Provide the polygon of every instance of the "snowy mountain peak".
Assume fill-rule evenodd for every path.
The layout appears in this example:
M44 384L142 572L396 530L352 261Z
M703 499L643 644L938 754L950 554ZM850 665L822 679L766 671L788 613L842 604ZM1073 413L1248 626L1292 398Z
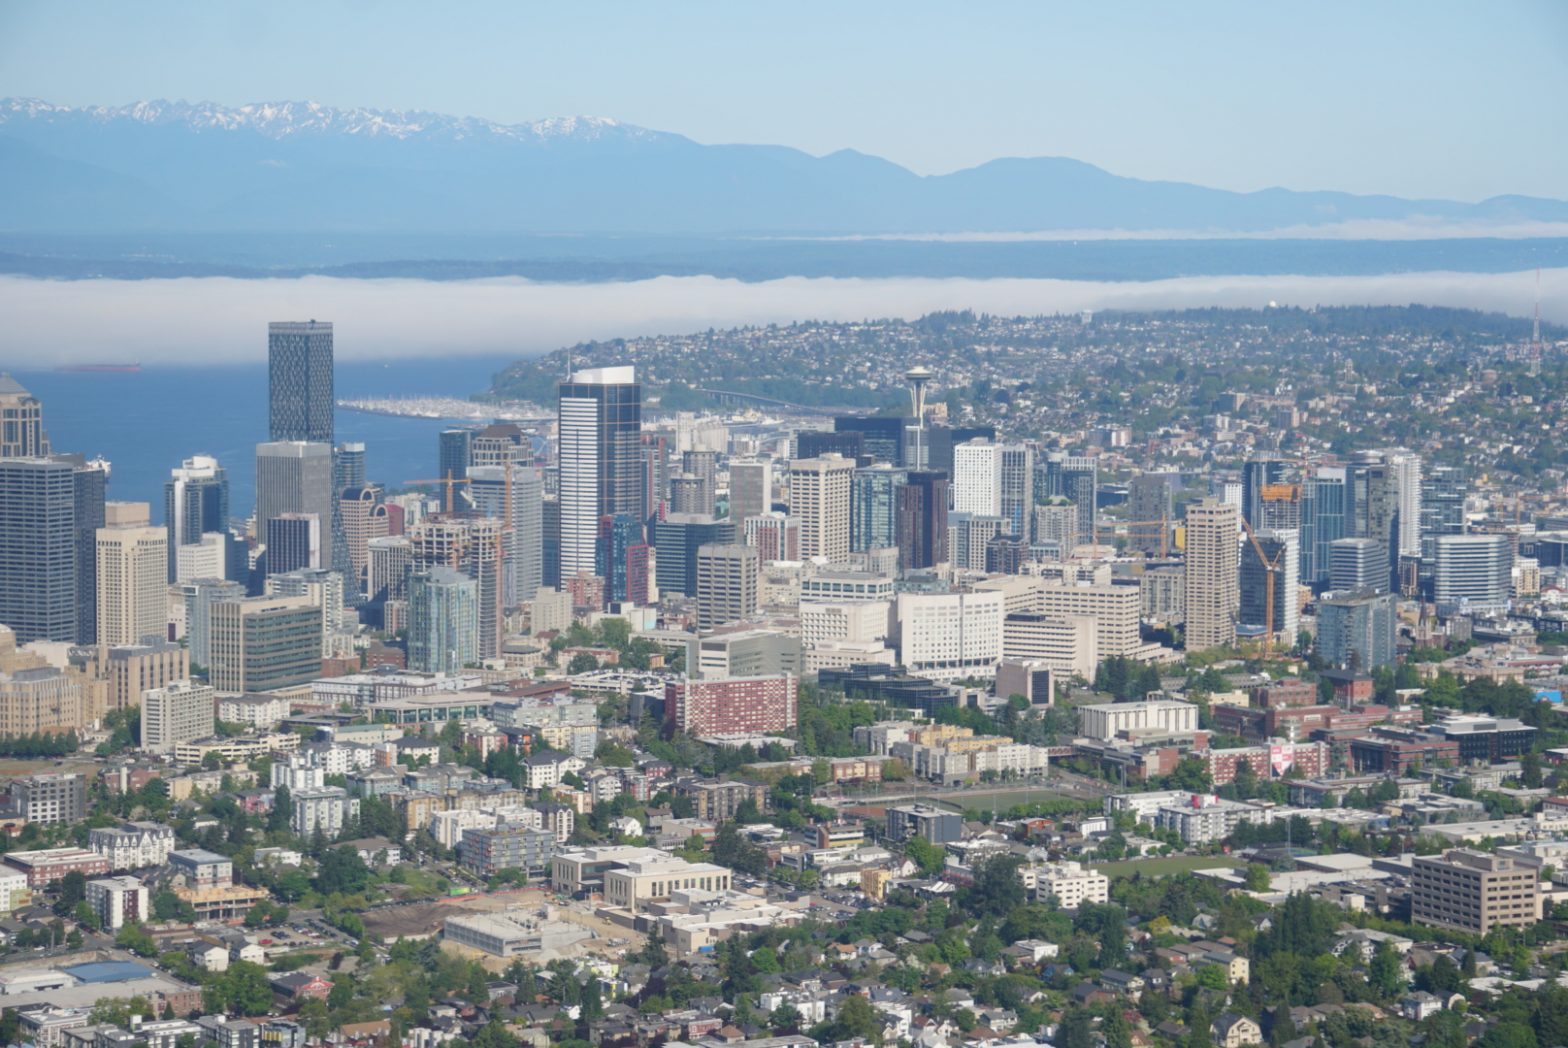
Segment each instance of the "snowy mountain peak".
M96 123L129 122L153 125L183 125L195 131L251 131L275 139L307 134L333 134L401 139L429 136L453 139L494 138L543 143L566 140L591 141L614 137L636 139L659 137L659 133L604 117L584 116L557 117L521 124L503 124L474 117L458 117L428 112L334 107L311 101L260 102L231 107L208 102L149 100L121 106L71 107L33 98L0 98L0 124L15 120L88 120Z

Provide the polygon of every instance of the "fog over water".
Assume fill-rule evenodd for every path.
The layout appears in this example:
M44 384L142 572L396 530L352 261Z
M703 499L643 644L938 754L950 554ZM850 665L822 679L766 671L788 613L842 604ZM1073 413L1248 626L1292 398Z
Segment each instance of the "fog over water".
M1513 273L1418 272L1375 276L1200 276L1144 282L1091 282L1042 279L783 279L751 283L701 276L612 283L537 283L517 278L443 282L395 279L361 280L314 276L292 279L47 280L0 276L0 368L36 368L81 362L214 363L256 361L265 358L265 325L269 320L313 318L335 322L340 360L391 359L433 355L532 355L581 341L812 319L845 320L895 316L912 317L935 310L964 309L1012 315L1111 309L1144 310L1210 306L1244 307L1414 303L1498 310L1526 317L1535 308L1536 272ZM1568 268L1541 272L1541 311L1547 320L1568 323Z

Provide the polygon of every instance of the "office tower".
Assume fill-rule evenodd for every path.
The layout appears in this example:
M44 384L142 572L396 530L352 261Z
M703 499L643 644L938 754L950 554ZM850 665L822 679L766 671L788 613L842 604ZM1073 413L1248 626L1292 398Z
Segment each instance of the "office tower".
M744 542L756 549L761 563L777 561L798 561L800 557L800 535L798 523L786 514L774 511L747 517L742 521Z
M179 466L171 470L171 477L165 484L165 524L170 555L170 582L181 581L177 575L176 552L181 545L199 543L206 533L227 533L229 521L229 489L226 472L212 456L198 455L187 459Z
M1001 445L1000 480L1000 514L1007 522L1008 534L1027 543L1031 539L1030 529L1032 522L1031 511L1036 502L1034 489L1035 457L1033 449L1022 445Z
M1000 516L953 513L948 516L949 530L949 560L956 569L976 571L986 571L986 553L989 543L1006 532L1006 522Z
M1084 541L1085 537L1078 532L1079 518L1078 508L1072 503L1064 499L1054 499L1047 503L1033 507L1032 513L1034 538L1034 544L1044 551L1054 551L1055 558L1065 558L1071 555L1074 549Z
M661 595L676 595L695 596L697 579L697 552L701 546L733 544L736 540L736 529L733 521L700 515L671 514L655 523L656 581Z
M1239 514L1234 506L1206 499L1187 508L1185 555L1185 643L1188 651L1198 651L1231 645L1235 640L1236 615L1239 609L1238 571L1238 540Z
M795 434L792 458L808 458L819 457L824 454L838 454L858 461L866 456L864 449L865 443L864 434L852 431L801 430Z
M863 552L872 549L893 547L896 543L896 516L897 490L905 481L907 473L886 463L877 463L870 466L856 469L851 479L850 504L850 552Z
M531 599L542 583L543 574L542 503L542 479L538 469L529 465L512 465L510 469L510 519L503 540L503 603L509 608ZM469 493L477 512L484 516L505 521L507 513L507 468L503 466L472 466L469 471Z
M758 605L758 581L760 564L757 551L750 546L730 543L721 545L709 544L698 547L696 562L697 627L701 632L744 619L756 612Z
M1392 487L1391 497L1395 506L1393 562L1399 558L1419 558L1421 553L1422 485L1422 461L1419 455L1403 449L1393 449L1385 454L1389 469L1387 481Z
M77 572L75 561L77 537L75 514L76 482L72 465L62 460L31 458L0 458L0 622L12 628L20 644L41 640L70 642L78 639Z
M1077 506L1077 531L1080 542L1092 541L1095 534L1095 518L1098 496L1097 463L1092 457L1051 453L1045 463L1043 492L1040 485L1036 486L1036 498L1065 498Z
M144 691L141 707L142 749L155 754L171 755L177 745L214 736L216 729L215 715L216 693L212 687L186 680Z
M1320 467L1307 481L1304 488L1301 535L1302 582L1320 590L1329 583L1331 543L1346 536L1349 492L1346 471L1343 467Z
M1020 538L1009 534L1002 534L991 539L987 544L984 552L985 560L984 570L988 573L999 574L1022 574L1024 564L1030 560L1030 546Z
M850 488L855 466L853 461L836 454L818 458L792 460L790 464L789 491L790 515L799 522L801 534L801 559L823 558L829 563L842 563L848 559L849 545Z
M364 488L367 483L366 460L366 448L363 442L345 442L337 445L334 451L334 488L338 493L351 488Z
M321 519L314 513L284 513L266 520L265 525L266 564L267 574L280 574L303 568L322 568L322 533Z
M1440 855L1416 856L1411 867L1411 914L1416 923L1455 928L1481 937L1498 927L1529 927L1540 919L1540 873L1536 866L1513 858L1467 849L1452 849Z
M488 425L472 433L468 448L468 468L505 466L508 462L529 464L533 461L532 446L528 437L516 423L500 422Z
M333 346L332 324L313 321L269 323L269 440L273 442L319 442L327 444L329 454L334 435Z
M1510 597L1513 557L1509 536L1504 534L1437 535L1433 539L1432 589L1434 601L1439 604L1465 605L1475 609L1495 609L1505 607Z
M641 438L641 389L632 366L580 370L559 387L558 445L560 518L559 578L566 579L592 573L600 518L625 513L646 519L643 484L645 480Z
M1282 482L1285 478L1288 462L1273 453L1261 453L1249 458L1242 466L1242 518L1255 528L1263 527L1262 510L1263 493L1266 487Z
M0 459L45 457L51 452L48 439L43 427L41 401L22 386L8 373L0 372Z
M697 514L711 514L715 507L708 497L707 485L701 477L683 472L670 478L669 510L674 513Z
M386 506L381 500L380 488L366 486L342 488L339 498L339 515L342 522L351 572L347 585L355 593L364 593L368 566L368 547L371 540L389 536L389 523Z
M246 598L245 585L223 578L197 578L181 585L185 605L186 637L191 663L206 668L211 662L211 641L212 607L219 602L234 602Z
M125 517L138 523L103 527L97 530L97 641L103 645L137 644L149 637L165 639L167 635L167 569L168 551L166 529L147 525L147 504L141 503ZM127 504L106 504L106 524L114 521L116 509Z
M209 684L219 692L263 692L304 685L321 675L322 611L308 596L266 596L234 601L218 601L211 606Z
M697 478L701 485L701 491L699 496L700 508L692 512L711 513L715 512L717 496L718 454L708 450L688 450L682 454L682 471L685 475Z
M500 571L497 556L501 544L502 530L500 521L492 518L441 518L419 522L410 533L413 569L417 571L438 567L453 568L475 580L478 586L479 606L479 653L481 658L490 658L500 654L501 632Z
M604 580L604 599L606 604L630 602L636 604L647 603L647 545L644 539L644 529L642 520L627 513L602 518L596 550L595 575ZM641 594L641 600L636 599L636 594Z
M1252 522L1255 529L1262 530L1299 532L1302 521L1302 485L1281 482L1263 485L1257 505L1258 519Z
M333 490L333 451L329 444L317 442L286 441L257 444L256 449L256 530L258 537L266 537L268 520L288 514L313 514L329 529L337 496Z
M670 474L670 446L663 435L655 433L642 433L638 439L641 457L638 469L643 502L642 514L645 518L657 514L667 507L668 485Z
M1372 589L1388 592L1390 575L1387 559L1387 547L1380 541L1370 538L1340 538L1328 543L1328 583L1332 591L1351 591Z
M952 509L958 513L997 517L1001 515L1001 446L976 439L953 448Z
M1393 595L1372 590L1327 592L1317 601L1317 622L1316 651L1325 664L1338 668L1368 673L1394 664L1396 653L1396 621Z
M407 598L406 582L413 562L412 543L407 536L389 536L384 538L372 539L367 544L367 576L366 593L370 600L380 602L391 600L403 600Z
M73 503L76 556L76 606L77 616L76 641L81 644L97 643L97 530L104 525L109 463L99 459L76 465L73 471L74 492Z
M468 428L451 428L441 432L438 437L438 459L437 478L446 478L461 479L466 478L470 463L470 443L475 430Z
M1170 551L1169 530L1174 521L1174 478L1171 474L1149 473L1133 477L1129 484L1129 520L1136 522L1130 529L1130 547L1151 555L1164 555Z
M1467 479L1464 467L1449 465L1435 465L1428 470L1421 482L1421 527L1423 538L1443 534L1463 534L1465 530L1465 504L1467 492Z
M858 453L870 457L873 461L899 466L904 464L903 448L905 439L905 430L909 423L909 419L893 416L839 416L834 418L834 432L841 434L858 434L860 441ZM801 455L797 457L813 457Z
M1299 538L1294 530L1275 531L1260 529L1255 532L1256 546L1248 540L1240 551L1238 622L1262 630L1269 625L1268 599L1269 575L1273 576L1273 602L1272 623L1274 636L1284 638L1286 647L1294 644L1299 621L1298 616L1297 589L1299 585ZM1262 549L1261 559L1257 547Z
M473 579L451 569L437 566L415 571L409 578L408 668L415 671L454 673L479 662L480 602L479 587Z
M541 562L542 588L559 590L561 582L561 506L558 498L546 497L541 504Z
M287 573L267 575L265 595L281 597L304 597L320 612L320 626L319 649L322 657L330 656L338 650L334 640L346 630L344 580L340 573L324 568L301 568Z
M93 648L87 653L86 668L91 675L107 681L106 709L127 709L139 704L143 691L150 687L162 687L174 681L191 677L190 651L175 642L152 639L142 644Z
M729 515L733 520L740 521L772 511L772 462L766 459L731 460L728 468L729 476Z
M907 473L905 483L896 489L896 544L899 550L899 568L901 572L930 568L948 561L948 480L944 473L926 470L912 470Z

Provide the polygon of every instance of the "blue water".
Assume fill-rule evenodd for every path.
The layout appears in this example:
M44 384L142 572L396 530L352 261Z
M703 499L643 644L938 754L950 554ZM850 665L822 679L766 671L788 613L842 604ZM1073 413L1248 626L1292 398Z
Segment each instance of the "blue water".
M207 366L146 366L140 373L14 372L16 379L43 401L45 427L55 450L103 457L113 463L108 495L113 500L150 502L155 523L163 518L163 486L170 469L194 454L212 454L228 470L232 515L246 517L254 507L254 445L267 439L267 377L265 363ZM491 377L513 358L451 357L441 359L391 362L339 362L334 377L338 397L437 395L463 397L488 389ZM435 420L374 415L338 409L335 422L337 440L365 443L368 478L395 487L407 480L436 476L438 432L448 424Z

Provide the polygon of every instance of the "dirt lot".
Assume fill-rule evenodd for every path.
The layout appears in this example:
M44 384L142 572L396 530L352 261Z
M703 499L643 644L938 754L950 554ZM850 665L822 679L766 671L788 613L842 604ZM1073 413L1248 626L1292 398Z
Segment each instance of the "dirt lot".
M458 914L500 912L516 908L535 908L550 902L550 919L576 925L591 932L592 936L549 955L573 958L595 954L613 956L641 946L640 935L594 915L591 905L580 903L557 905L549 892L537 889L519 889L502 892L470 895L387 908L363 915L367 931L382 936L385 941L395 941L398 937L423 938L439 934L441 920ZM478 960L494 971L503 971L511 962L452 943L443 943L441 948L457 955Z

